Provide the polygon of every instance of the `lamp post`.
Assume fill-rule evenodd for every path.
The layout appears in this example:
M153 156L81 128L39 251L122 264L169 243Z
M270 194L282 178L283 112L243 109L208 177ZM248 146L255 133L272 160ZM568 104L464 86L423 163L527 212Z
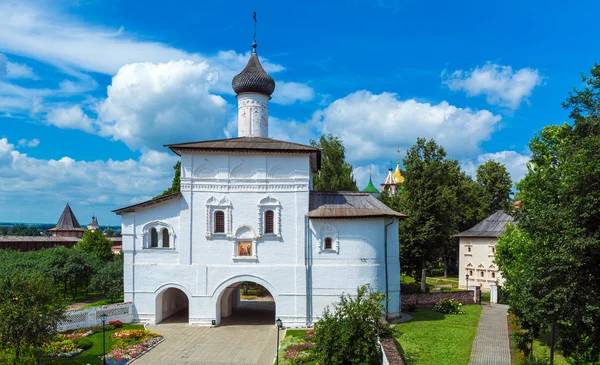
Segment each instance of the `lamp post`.
M470 274L466 274L466 289L468 290L469 275Z
M103 365L106 365L106 356L105 337L105 324L108 317L109 316L105 313L104 313L100 315L100 318L102 322L103 340Z
M276 365L278 365L279 351L279 331L284 327L280 318L277 318L276 322L277 330L277 350L276 361Z

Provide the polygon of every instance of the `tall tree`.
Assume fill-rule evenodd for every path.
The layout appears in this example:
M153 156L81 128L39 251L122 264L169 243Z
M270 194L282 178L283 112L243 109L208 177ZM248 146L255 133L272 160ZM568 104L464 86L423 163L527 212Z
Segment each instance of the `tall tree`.
M169 195L176 193L180 191L180 187L181 167L181 161L177 161L175 165L173 167L174 171L174 175L171 187L165 190L159 195L154 198L159 198L164 196Z
M456 231L457 176L458 166L457 161L447 159L444 149L433 141L420 138L408 151L403 161L406 171L405 190L400 199L399 206L409 216L400 222L401 257L403 265L411 268L415 277L420 277L422 291L426 290L427 263L440 259L446 246Z
M77 244L75 248L83 251L92 255L105 262L109 261L113 258L112 247L112 241L105 237L101 231L99 230L94 231L86 230L81 240Z
M55 289L51 279L37 272L15 271L8 275L0 276L0 329L0 348L14 351L13 364L18 364L23 352L42 345L51 339L56 332L58 323L64 318L65 306Z
M339 137L329 134L320 136L319 141L311 140L311 145L321 149L321 170L313 176L313 190L318 191L358 191L357 185L353 175L353 168L351 164L345 161L345 148L342 141Z
M477 168L477 182L482 186L485 199L486 207L485 211L486 215L490 215L499 210L508 211L511 207L511 199L512 181L509 173L506 169L505 165L492 160L489 160Z
M507 270L506 285L511 288L510 303L517 313L534 328L544 329L553 324L557 327L563 352L570 356L575 364L600 364L600 261L600 163L600 91L600 66L595 64L590 77L582 76L585 88L571 92L563 106L569 110L573 123L546 127L532 139L529 145L532 153L527 175L517 185L519 192L516 197L522 201L522 208L516 213L520 235L507 235L501 239L498 245L496 258L502 271ZM528 281L513 278L510 274L518 266L527 268ZM518 249L526 248L527 255L520 255ZM511 293L521 293L519 297Z

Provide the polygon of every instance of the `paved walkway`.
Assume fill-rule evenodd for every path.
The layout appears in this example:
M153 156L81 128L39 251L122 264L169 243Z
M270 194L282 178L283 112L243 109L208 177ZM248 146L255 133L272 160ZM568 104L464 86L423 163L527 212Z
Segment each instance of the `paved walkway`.
M201 364L206 365L272 365L275 357L277 329L274 324L274 314L270 313L261 314L256 312L248 313L237 311L230 317L223 320L221 326L215 328L207 327L195 327L187 325L187 313L171 317L157 325L147 327L148 329L161 333L166 340L134 362L134 364L163 365L178 365L182 364L191 365Z
M508 308L506 305L494 304L483 306L476 337L474 341L469 365L510 365L511 363L509 342L506 313Z

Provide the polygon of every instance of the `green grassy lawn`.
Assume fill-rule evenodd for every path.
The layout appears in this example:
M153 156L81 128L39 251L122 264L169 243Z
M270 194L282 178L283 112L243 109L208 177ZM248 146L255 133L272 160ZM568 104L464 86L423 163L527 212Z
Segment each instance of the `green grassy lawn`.
M440 277L427 277L426 280L428 286L443 286L447 285L450 286L455 285L453 286L458 286L458 276L449 276L448 278ZM401 282L406 284L415 282L414 278L409 276L403 275L401 277Z
M465 315L447 315L435 312L430 309L420 309L416 312L411 313L413 320L409 322L399 324L395 326L396 332L394 336L400 345L407 365L468 365L473 341L475 337L482 307L478 305L463 306Z
M101 357L103 352L102 339L102 333L95 333L88 337L92 342L93 344L91 348L84 351L80 354L71 358L56 357L45 360L45 363L50 363L53 365L84 365L88 364L93 365L101 365L102 363ZM105 335L106 341L106 352L109 353L113 342L111 336L116 331L127 329L143 329L143 325L124 324L121 328L109 331L106 331ZM0 352L0 359L5 359L10 355L7 353ZM0 364L4 363L0 360Z
M549 360L550 354L550 347L543 342L538 340L534 340L533 347L533 355L537 358L546 359L544 360ZM567 361L562 355L555 351L554 361L554 365L570 365Z
M80 309L84 309L99 306L117 303L121 303L124 301L124 297L122 295L121 297L114 299L105 298L92 303L87 304L81 307Z
M485 302L489 303L490 301L490 296L491 296L490 292L481 292L481 301L482 303Z

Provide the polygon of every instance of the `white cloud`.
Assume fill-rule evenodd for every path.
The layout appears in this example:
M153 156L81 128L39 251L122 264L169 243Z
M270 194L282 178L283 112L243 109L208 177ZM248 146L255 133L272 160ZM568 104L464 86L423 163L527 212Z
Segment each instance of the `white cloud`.
M24 139L20 139L18 142L18 146L31 147L35 147L39 146L40 142L40 140L36 138L30 140Z
M47 160L33 158L16 150L14 145L3 137L0 141L0 186L2 206L7 208L0 213L5 213L16 211L18 207L24 207L29 216L19 217L25 221L50 221L58 218L58 216L46 219L35 216L44 212L63 208L61 204L68 202L77 205L88 205L97 212L103 210L105 220L118 221L118 217L107 211L126 205L137 197L149 197L157 195L170 185L173 174L172 167L178 158L172 154L144 150L138 159L115 160L79 161L66 156L57 160L53 159ZM11 221L20 218L11 216Z
M461 165L466 172L474 178L476 178L476 171L478 166L485 163L489 160L493 160L504 164L511 175L513 183L520 181L527 173L527 163L530 159L530 155L521 154L515 151L503 151L499 152L482 154L473 159L469 159L461 161Z
M338 135L343 139L349 160L355 162L385 159L395 159L395 150L399 147L405 149L414 144L418 137L433 138L452 156L459 157L479 152L481 142L489 139L501 118L486 110L475 111L468 108L460 108L450 105L444 101L435 105L414 100L399 100L395 94L389 93L376 94L363 90L334 101L330 106L314 114L312 122L318 126L316 131Z
M469 71L457 70L450 74L445 69L442 73L443 83L447 85L453 91L463 90L470 96L485 95L488 103L503 106L512 109L517 109L524 100L526 101L535 87L542 84L543 78L539 70L530 68L524 68L514 71L512 67L488 62L482 67L477 67Z
M88 133L94 133L95 129L93 125L93 120L87 116L79 106L74 106L66 108L57 108L48 113L46 117L46 123L61 128L81 130Z
M293 82L288 82L280 81L276 83L276 89L273 95L272 102L279 104L287 105L292 104L296 102L305 102L314 99L315 93L313 89L309 86L305 84Z
M153 149L162 148L162 144L222 137L227 123L227 105L223 97L209 93L209 87L217 81L218 74L209 70L207 62L197 63L190 61L172 61L167 63L155 64L149 62L124 65L113 78L107 89L107 98L99 103L97 107L98 118L97 125L99 134L123 142L133 149L145 147Z

